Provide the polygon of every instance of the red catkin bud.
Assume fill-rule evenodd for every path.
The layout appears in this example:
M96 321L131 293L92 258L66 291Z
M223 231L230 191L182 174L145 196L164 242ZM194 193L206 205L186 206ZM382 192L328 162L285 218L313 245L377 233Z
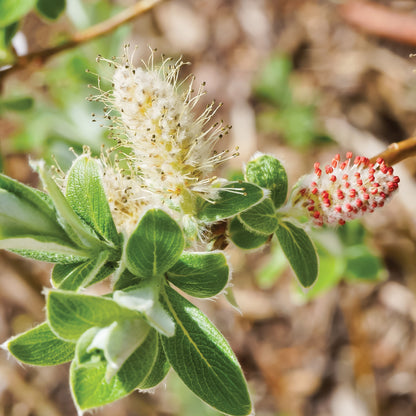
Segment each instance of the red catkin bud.
M352 152L347 152L346 160L342 161L339 154L335 155L330 165L326 165L323 172L320 168L320 163L316 162L314 166L315 175L306 175L302 180L300 190L290 197L295 206L301 206L317 227L325 224L343 224L347 221L354 219L383 205L390 198L392 193L397 190L400 180L399 176L393 176L394 169L386 164L382 158L378 158L375 163L370 163L368 158L361 156L353 157ZM353 181L347 181L352 177Z

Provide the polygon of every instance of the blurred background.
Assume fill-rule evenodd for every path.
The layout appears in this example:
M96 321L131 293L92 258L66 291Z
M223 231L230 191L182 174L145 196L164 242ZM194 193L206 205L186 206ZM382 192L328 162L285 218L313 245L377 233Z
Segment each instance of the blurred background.
M28 165L29 158L43 158L66 169L74 158L69 146L79 153L85 143L96 152L106 140L107 130L100 127L102 107L85 99L93 92L87 84L97 85L96 72L102 75L102 89L110 87L108 67L94 60L99 53L104 57L121 56L124 44L139 45L134 58L148 60L149 46L161 53L191 62L180 75L195 74L197 83L206 82L208 91L201 105L216 99L224 103L218 116L234 126L228 138L220 143L220 149L240 147L240 157L231 161L219 174L235 178L255 151L273 154L283 162L292 185L318 161L324 163L336 153L351 151L371 158L392 143L416 134L416 59L409 55L416 51L416 3L404 0L356 1L260 0L184 0L154 1L154 6L113 31L111 18L136 6L134 0L70 0L54 2L58 10L49 10L20 0L13 3L17 13L8 20L0 12L0 58L0 162L4 173L35 187L38 181ZM416 415L416 214L416 159L410 158L394 167L401 178L399 192L384 209L341 228L318 230L312 235L320 254L320 275L317 284L307 293L302 292L275 241L261 251L246 253L229 246L226 250L234 267L233 284L241 315L223 299L198 303L229 340L244 369L258 416L405 416ZM75 416L68 383L68 365L42 368L23 366L0 350L0 416ZM49 287L50 264L28 261L5 251L0 253L0 343L44 320L43 287ZM153 393L135 394L94 412L98 416L213 416L218 414L196 398L172 373ZM85 30L102 21L111 32L85 43ZM56 53L41 52L69 40L81 39L79 46ZM0 10L9 7L0 0Z

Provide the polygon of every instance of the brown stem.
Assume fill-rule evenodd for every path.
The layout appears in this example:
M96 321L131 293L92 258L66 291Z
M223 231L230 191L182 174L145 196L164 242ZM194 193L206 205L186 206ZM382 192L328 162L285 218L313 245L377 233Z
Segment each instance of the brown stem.
M386 164L391 166L407 158L412 156L416 156L416 137L412 137L407 139L400 142L390 144L384 151L370 159L371 162L375 162L377 158L381 157L385 162Z
M399 42L415 46L416 44L416 17L409 13L400 12L371 1L354 0L346 2L339 7L339 14L346 22L367 33Z
M124 10L118 14L87 29L74 34L74 35L63 43L43 50L24 55L18 57L16 62L9 68L0 72L0 76L3 77L18 69L22 68L33 62L38 62L39 64L43 64L50 58L56 54L65 50L70 49L112 32L120 26L132 20L142 14L148 11L163 0L143 0Z

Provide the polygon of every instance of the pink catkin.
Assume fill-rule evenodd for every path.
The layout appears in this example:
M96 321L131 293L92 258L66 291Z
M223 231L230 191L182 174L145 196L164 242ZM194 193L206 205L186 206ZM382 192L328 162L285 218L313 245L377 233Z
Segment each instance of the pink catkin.
M399 177L393 175L393 168L385 164L384 160L379 157L375 163L370 163L369 159L361 156L353 157L352 152L347 152L345 161L341 162L339 154L335 155L331 163L321 170L318 161L314 165L314 173L308 175L303 178L297 192L291 197L294 205L305 209L305 213L310 217L314 225L319 226L326 224L338 224L343 225L347 221L357 218L368 212L372 212L378 207L382 207L385 203L397 189L400 181Z

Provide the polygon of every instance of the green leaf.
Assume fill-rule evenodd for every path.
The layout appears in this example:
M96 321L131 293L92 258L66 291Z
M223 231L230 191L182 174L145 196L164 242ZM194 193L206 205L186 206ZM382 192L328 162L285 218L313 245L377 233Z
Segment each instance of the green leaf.
M377 257L366 245L358 245L346 248L345 253L346 264L345 275L346 279L359 279L365 281L374 281L383 278L385 274L383 265L379 257Z
M213 202L203 201L198 211L197 217L204 222L214 222L231 217L249 208L258 202L264 197L263 190L259 187L250 183L237 181L239 182L232 182L221 188L219 190L218 198Z
M268 235L272 235L277 228L278 224L278 220L276 215L275 208L271 199L267 198L260 202L255 205L249 209L243 212L238 215L239 220L243 223L249 231L259 234Z
M75 350L75 343L67 342L57 337L50 329L46 322L24 333L10 339L6 345L11 354L19 360L24 363L32 365L45 366L57 365L72 360Z
M15 111L27 111L33 108L34 103L34 99L31 97L12 97L14 98L9 98L1 99L0 102L0 111L4 110Z
M98 162L87 155L80 155L74 162L67 175L66 194L66 198L76 214L100 236L105 240L117 246L119 243L119 238L102 184Z
M192 296L202 298L206 298L214 296L221 292L228 283L230 272L225 255L221 252L184 252L178 261L167 273L168 280L180 289Z
M121 290L129 287L130 286L138 285L143 279L132 274L128 269L124 269L120 274L117 279L113 287L113 290ZM117 274L118 270L117 270L115 274Z
M36 0L0 0L0 27L4 27L9 25L15 22L21 18L25 15L34 7Z
M4 31L4 44L5 46L9 46L10 45L13 38L17 32L19 27L19 22L16 22L9 25L3 29Z
M59 222L72 240L80 246L90 249L94 249L98 251L103 248L103 244L94 233L93 230L82 221L73 210L68 202L55 182L47 171L44 162L39 162L34 165L37 170L45 188L53 201L58 213Z
M178 224L167 214L163 211L159 209L150 209L144 215L128 240L125 250L125 259L127 267L132 273L142 277L149 277L161 275L174 265L179 258L184 248L184 239L182 231Z
M300 283L304 287L310 287L316 280L318 273L318 260L315 247L306 232L301 228L296 226L290 222L286 221L281 221L276 231L276 235L283 250Z
M20 183L4 175L0 175L0 239L9 238L41 236L50 236L52 241L61 241L62 244L71 244L71 242L58 222L55 211L48 202L43 193Z
M282 206L286 199L288 188L288 181L286 172L279 160L269 155L261 155L247 164L245 172L245 179L271 191L271 195L270 196L276 209Z
M159 336L158 335L157 346L157 355L153 367L148 375L136 388L143 390L149 389L154 387L158 385L166 376L171 366L168 361L165 353Z
M290 105L292 100L289 79L292 68L292 63L286 56L276 56L268 61L261 71L258 81L256 82L255 91L257 95L277 106L285 106Z
M37 0L36 8L40 14L48 19L53 20L57 19L60 15L65 9L66 5L66 0Z
M109 256L108 252L104 251L99 253L97 257L94 257L80 264L56 264L53 270L51 280L54 287L64 290L70 290L74 291L88 286L93 282L100 271L104 266ZM106 276L102 276L103 280Z
M35 236L31 237L25 237L11 238L0 240L0 248L9 250L25 257L31 258L36 260L49 262L70 263L79 262L85 260L88 253L79 249L64 245L59 242L53 242L51 238L47 236Z
M78 409L82 411L105 405L121 398L129 394L143 381L148 377L154 365L158 350L157 345L157 331L151 330L145 340L125 362L120 369L109 382L106 381L107 363L100 350L87 351L99 329L97 328L92 328L82 335L82 336L77 344L75 358L71 364L70 375L70 379L72 395Z
M105 327L117 320L124 319L137 318L139 315L135 312L122 307L112 300L106 298L63 291L57 291L53 290L48 292L46 305L49 324L54 333L61 338L68 341L77 341L80 336L87 330L92 327Z
M248 230L245 225L237 218L239 217L235 217L230 221L229 228L229 233L231 241L237 246L243 249L249 250L250 249L254 249L259 247L266 243L270 236L254 233Z
M228 415L243 416L251 413L251 404L245 379L238 362L228 343L221 334L201 311L172 289L166 286L165 300L168 309L176 323L175 335L171 337L161 337L165 353L171 365L185 384L199 397L213 407Z

